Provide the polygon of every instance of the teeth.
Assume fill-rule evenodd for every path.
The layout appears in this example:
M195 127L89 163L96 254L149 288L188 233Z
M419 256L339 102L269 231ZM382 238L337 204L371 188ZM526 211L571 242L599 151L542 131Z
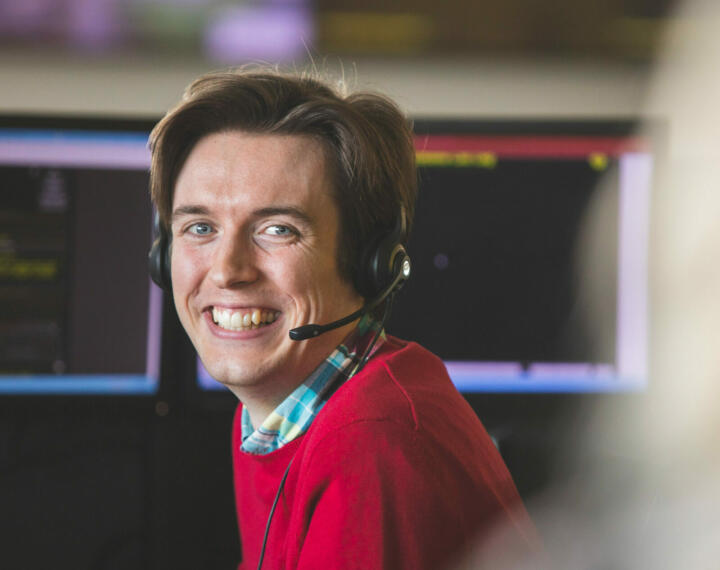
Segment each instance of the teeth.
M229 330L252 330L271 323L277 319L279 312L255 308L251 310L235 311L228 309L218 309L213 306L212 313L213 321L222 328Z

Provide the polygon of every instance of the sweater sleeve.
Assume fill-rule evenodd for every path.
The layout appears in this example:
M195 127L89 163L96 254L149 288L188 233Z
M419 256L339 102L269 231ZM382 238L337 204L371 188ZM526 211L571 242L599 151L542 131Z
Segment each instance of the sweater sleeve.
M297 510L288 540L294 543L288 567L303 569L439 569L460 556L479 526L502 510L492 489L477 489L460 467L438 454L439 446L434 446L411 426L386 419L358 421L325 435L306 460L305 473L296 498L302 508Z

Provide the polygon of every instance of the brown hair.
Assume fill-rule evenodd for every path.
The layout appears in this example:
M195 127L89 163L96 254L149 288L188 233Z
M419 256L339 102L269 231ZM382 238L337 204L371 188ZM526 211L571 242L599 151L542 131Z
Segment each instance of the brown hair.
M338 257L340 275L352 283L361 294L368 296L358 284L358 272L363 250L378 234L392 230L400 218L405 230L400 240L407 244L417 191L417 179L411 126L394 102L379 94L363 92L342 95L318 77L287 74L272 70L240 70L207 74L194 81L186 90L181 101L153 129L149 140L152 152L151 175L151 196L158 210L161 224L168 231L176 179L190 151L202 137L219 132L233 130L263 134L292 134L313 136L324 145L334 180L335 199L339 209L341 230Z

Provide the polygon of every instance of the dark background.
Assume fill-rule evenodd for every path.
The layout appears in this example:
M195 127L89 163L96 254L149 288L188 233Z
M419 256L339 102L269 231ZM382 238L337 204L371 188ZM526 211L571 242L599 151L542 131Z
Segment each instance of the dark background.
M603 336L588 329L582 317L577 246L581 228L596 192L610 192L614 211L618 208L617 170L611 163L605 171L593 170L587 159L577 158L563 160L501 159L494 168L470 167L458 168L436 167L420 169L421 185L411 239L408 248L412 261L412 276L394 306L388 329L397 336L417 341L446 360L464 360L540 362L592 362L615 364L615 318L611 319ZM604 299L603 314L615 315L617 298L615 290ZM612 219L614 225L605 228L613 254L617 249L617 218ZM609 283L617 283L617 257L606 273ZM610 184L597 184L604 177Z

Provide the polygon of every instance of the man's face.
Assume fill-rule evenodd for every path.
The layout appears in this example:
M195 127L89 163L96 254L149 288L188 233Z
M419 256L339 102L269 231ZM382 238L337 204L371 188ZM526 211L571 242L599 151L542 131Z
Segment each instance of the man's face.
M330 322L360 308L363 299L338 275L337 254L339 217L322 146L314 139L302 136L258 135L234 131L208 135L194 146L178 176L173 198L171 267L174 299L178 315L209 373L241 396L249 392L276 405L300 383L350 331L348 326L307 341L290 341L287 330L306 324Z

